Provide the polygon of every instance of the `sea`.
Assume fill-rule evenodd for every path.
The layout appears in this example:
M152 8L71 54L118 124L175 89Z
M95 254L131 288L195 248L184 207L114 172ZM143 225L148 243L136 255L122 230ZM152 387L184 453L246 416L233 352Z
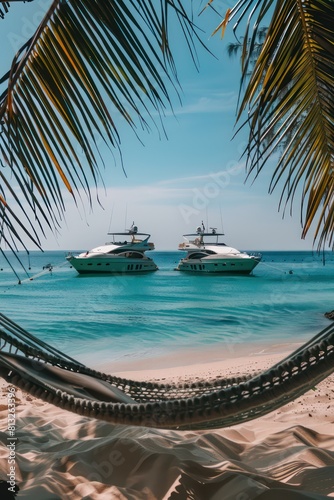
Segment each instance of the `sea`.
M19 252L18 256L24 265L24 271L10 254L6 254L9 262L0 254L0 312L34 335L81 362L93 367L107 363L119 367L126 363L146 360L149 367L152 360L167 356L179 356L190 351L201 355L209 352L213 360L236 353L247 347L255 351L264 345L301 344L330 324L324 314L334 309L334 253L328 252L319 254L308 251L263 251L261 262L249 276L200 275L179 272L174 269L182 256L180 251L151 251L150 255L158 265L159 270L148 274L82 276L67 263L65 251Z

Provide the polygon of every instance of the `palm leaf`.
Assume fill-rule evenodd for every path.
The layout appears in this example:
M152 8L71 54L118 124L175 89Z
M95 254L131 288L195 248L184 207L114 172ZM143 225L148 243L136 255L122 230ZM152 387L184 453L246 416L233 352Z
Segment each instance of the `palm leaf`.
M9 2L5 1L0 1L0 17L2 20L7 12L8 14L8 10L10 6Z
M191 19L179 0L106 0L102 2L97 0L54 0L36 32L17 54L9 71L0 80L6 88L0 97L0 154L2 158L1 184L3 191L0 202L3 223L1 233L3 237L6 230L22 243L19 231L29 236L33 243L41 245L34 226L55 228L59 225L64 213L62 190L64 185L75 200L82 188L91 203L90 186L101 181L100 168L103 163L100 153L98 142L105 144L113 151L120 151L120 140L115 122L121 116L137 134L138 125L147 130L156 125L153 115L163 115L165 108L171 108L170 87L176 92L177 76L170 46L167 21L172 15L176 18L181 35L185 40L194 59L194 42L197 36ZM85 161L81 161L77 150L82 150ZM11 188L13 180L20 192Z
M270 192L282 182L281 206L292 206L297 192L301 199L301 212L302 238L314 227L314 242L320 251L327 243L333 247L334 223L333 202L334 132L334 86L333 82L334 58L334 3L330 0L289 0L252 2L240 0L230 12L229 21L238 16L235 30L239 29L246 16L250 12L246 25L242 63L241 98L238 111L239 122L247 114L241 128L249 124L249 142L247 150L247 163L249 175L258 175L267 164L272 165L273 158L281 151L270 185ZM261 21L267 25L270 8L272 18L261 51L253 67L248 82L247 78L252 61L252 52L256 45L256 37ZM248 83L243 93L244 83Z

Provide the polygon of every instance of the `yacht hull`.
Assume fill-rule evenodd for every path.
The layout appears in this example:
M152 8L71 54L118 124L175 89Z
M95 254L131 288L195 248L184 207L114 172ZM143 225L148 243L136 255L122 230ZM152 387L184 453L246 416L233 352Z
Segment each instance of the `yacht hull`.
M73 256L67 259L72 267L73 266L79 274L133 274L157 271L159 269L152 259L146 258L138 259L122 258L117 256L113 257L108 256L106 257L98 256L100 257L77 257Z
M246 258L213 258L191 259L183 258L179 263L176 269L178 271L193 273L214 274L244 275L249 275L258 264L259 264L260 260L250 257Z

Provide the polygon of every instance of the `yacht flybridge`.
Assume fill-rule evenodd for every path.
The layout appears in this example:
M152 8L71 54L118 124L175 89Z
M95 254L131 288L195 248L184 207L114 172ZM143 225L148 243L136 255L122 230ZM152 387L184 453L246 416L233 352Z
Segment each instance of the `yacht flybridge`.
M187 252L186 256L180 260L175 270L196 273L243 274L247 275L251 273L261 260L261 254L255 255L240 251L221 242L220 239L225 233L218 233L216 228L210 228L210 232L206 232L203 222L201 226L197 227L196 232L192 234L184 234L185 241L179 245L178 249Z
M79 274L92 274L101 273L106 274L141 273L145 272L156 271L158 267L152 259L146 256L145 252L154 249L154 244L149 242L150 234L138 232L138 227L133 224L130 229L125 232L111 233L107 233L112 237L112 241L103 245L82 253L76 256L69 254L66 258Z

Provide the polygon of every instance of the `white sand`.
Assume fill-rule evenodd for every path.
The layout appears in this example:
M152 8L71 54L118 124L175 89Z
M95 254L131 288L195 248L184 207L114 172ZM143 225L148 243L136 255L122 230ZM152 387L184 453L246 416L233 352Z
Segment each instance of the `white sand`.
M63 499L79 500L88 499L161 500L284 500L317 499L334 496L334 374L304 396L272 413L241 425L213 431L170 431L114 425L74 415L16 390L16 417L15 480L20 489L16 499L43 500ZM252 354L223 361L200 363L191 352L188 357L159 360L147 370L147 361L135 366L127 365L127 373L118 369L116 374L133 379L157 380L212 377L224 374L228 376L262 370L285 356L278 348L277 352ZM2 478L7 479L9 456L7 426L8 407L7 403L8 385L2 383L0 407L2 445L0 453ZM112 372L107 365L102 370Z

